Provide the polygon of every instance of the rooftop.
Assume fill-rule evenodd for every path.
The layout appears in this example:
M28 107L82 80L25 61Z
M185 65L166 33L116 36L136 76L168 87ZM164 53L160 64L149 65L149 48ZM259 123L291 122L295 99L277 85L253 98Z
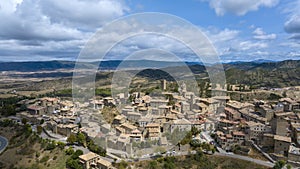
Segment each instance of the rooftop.
M91 152L88 153L83 155L78 156L80 157L78 158L85 161L88 161L95 158L99 157L99 155L95 153Z
M112 165L111 162L108 161L101 158L99 158L101 159L96 162L99 163L103 165L104 166L108 167Z
M274 135L274 140L282 141L285 142L289 142L290 143L291 142L291 138L289 137L277 135Z

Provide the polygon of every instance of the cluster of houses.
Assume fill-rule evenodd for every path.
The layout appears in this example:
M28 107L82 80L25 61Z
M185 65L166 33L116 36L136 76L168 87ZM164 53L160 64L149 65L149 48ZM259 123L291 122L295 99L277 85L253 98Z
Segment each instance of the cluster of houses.
M79 157L79 161L82 165L84 169L91 169L89 168L98 169L115 169L115 167L113 167L112 163L95 153L91 152L88 153L80 156Z
M254 144L258 145L261 149L263 151L270 154L275 159L283 159L292 162L300 162L300 152L298 147L300 146L300 100L294 100L290 98L282 98L277 101L268 101L254 100L251 102L242 103L237 101L228 101L222 113L220 113L218 121L216 125L215 138L217 143L224 149L229 151L236 145L247 145Z
M47 97L31 100L21 100L18 104L27 106L27 111L24 111L17 114L18 119L26 119L30 124L41 125L45 129L44 132L50 131L54 134L60 134L58 135L68 136L73 133L77 133L79 130L78 122L79 124L80 120L76 113L74 113L76 108L72 101L65 100L63 101L58 98L51 98Z
M81 122L82 126L81 131L86 133L89 137L101 139L104 147L110 152L118 156L125 157L134 157L138 149L133 145L141 144L148 142L155 143L154 146L159 146L167 148L175 144L169 136L173 133L177 133L178 141L184 137L184 133L189 132L193 126L199 129L206 129L214 127L214 122L207 119L208 116L212 115L216 108L223 104L216 99L212 98L207 99L198 97L191 92L187 92L183 86L179 93L175 93L163 92L155 96L150 96L140 92L135 92L130 95L121 94L116 97L118 98L103 98L99 100L93 100L89 103L90 107L99 111L100 113L89 111L91 112L81 113ZM107 124L101 116L101 111L106 103L108 105L110 104L121 108L119 110L120 113L113 118L111 124ZM151 151L143 151L149 154L154 150L151 146L147 148ZM133 98L130 102L126 101L129 98ZM179 137L180 132L182 138Z
M207 98L201 98L197 96L192 92L188 92L184 84L180 86L178 93L164 92L152 96L139 92L129 94L121 93L115 98L108 97L93 99L84 103L76 103L66 100L62 100L58 98L43 98L32 100L23 100L18 104L27 106L27 110L18 114L20 119L24 118L33 124L38 124L42 126L45 132L50 131L55 134L59 134L64 136L68 136L73 133L81 132L93 139L98 139L98 143L111 154L124 158L134 157L137 150L136 145L145 142L150 142L157 146L166 147L170 147L174 144L169 136L173 134L189 132L193 126L202 130L209 130L214 134L216 143L224 150L231 151L235 145L245 146L248 145L256 145L264 152L270 154L272 158L289 160L291 162L300 162L300 100L289 98L282 98L276 101L268 101L256 100L245 102L230 100L229 96L222 96ZM92 165L99 168L112 168L111 164L104 161L97 154L87 154L80 157L80 159L84 165ZM119 113L115 115L110 123L105 120L102 110L106 107L114 107L118 107ZM153 149L150 145L149 150Z

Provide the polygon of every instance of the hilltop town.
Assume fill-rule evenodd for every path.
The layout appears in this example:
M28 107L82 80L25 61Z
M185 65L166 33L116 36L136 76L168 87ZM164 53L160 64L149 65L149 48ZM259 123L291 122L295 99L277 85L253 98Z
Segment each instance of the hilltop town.
M266 166L271 166L278 161L282 160L296 166L300 164L300 98L283 96L266 100L246 98L248 92L256 92L243 85L247 92L240 91L240 98L232 98L228 96L200 97L188 90L184 81L180 84L176 92L168 90L168 81L162 79L159 93L151 94L141 92L121 93L114 98L110 97L96 97L85 102L76 102L69 98L47 97L21 100L17 104L21 110L15 116L3 117L1 121L9 119L21 125L30 124L33 131L38 132L41 137L69 144L88 148L85 154L78 157L83 168L97 167L102 168L114 168L113 163L123 161L132 161L149 160L156 157L169 156L178 156L193 153L199 146L203 152L210 154L216 153L238 157L247 155L254 150L260 154L262 160L257 159L257 163L262 163ZM94 144L101 147L102 151L97 151L76 138L80 132L86 138L93 140ZM300 87L291 87L289 88L265 89L260 90L274 90L281 91L285 96L287 92L299 92ZM230 91L240 90L240 86L230 85ZM101 152L105 154L106 158L101 156ZM226 92L224 88L219 91ZM256 160L249 157L249 160Z

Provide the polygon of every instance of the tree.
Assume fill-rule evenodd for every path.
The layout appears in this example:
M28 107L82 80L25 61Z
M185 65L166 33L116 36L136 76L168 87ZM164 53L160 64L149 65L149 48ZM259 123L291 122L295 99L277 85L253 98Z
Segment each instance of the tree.
M25 125L27 123L27 119L26 118L22 118L21 122L23 122L21 123Z
M67 138L67 142L71 144L74 144L77 140L77 139L76 135L72 134L69 134L71 135Z
M100 155L105 157L106 155L106 150L99 146L95 144L93 140L89 140L87 144L88 149L93 152Z
M73 153L71 157L74 159L78 159L80 155L83 155L83 151L78 149L79 150L77 150Z
M65 150L66 155L71 155L75 152L74 151L72 147L69 147L69 148Z
M119 164L119 167L118 168L122 169L126 169L128 165L126 161L122 160Z
M60 149L64 149L64 148L66 144L62 142L58 141L57 144L57 145Z
M45 149L48 150L52 150L56 148L56 143L53 139L53 141L49 141Z
M40 125L38 126L37 127L37 133L40 134L41 134L43 129Z
M78 159L76 159L68 158L66 162L66 164L69 168L74 169L82 169L83 168L80 163Z
M150 161L147 167L149 169L156 169L158 166L157 162L155 161Z
M86 136L82 133L78 133L77 136L77 140L79 144L84 145L86 140Z
M202 131L198 130L195 126L192 126L191 131L193 135L196 135L200 133Z
M273 168L274 169L282 169L286 163L285 161L281 160L280 160L276 162Z
M44 123L44 119L41 119L40 124L43 124Z

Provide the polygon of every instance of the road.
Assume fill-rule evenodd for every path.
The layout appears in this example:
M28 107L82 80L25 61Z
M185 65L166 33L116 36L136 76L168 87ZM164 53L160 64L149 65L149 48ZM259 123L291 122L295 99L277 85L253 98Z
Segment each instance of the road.
M274 164L268 161L264 161L256 159L255 159L248 157L235 154L231 153L217 153L216 151L215 155L223 156L225 157L229 157L237 159L239 159L255 163L261 165L266 166L271 168L275 165Z
M8 140L4 137L0 136L0 153L2 153L4 151L8 144Z

